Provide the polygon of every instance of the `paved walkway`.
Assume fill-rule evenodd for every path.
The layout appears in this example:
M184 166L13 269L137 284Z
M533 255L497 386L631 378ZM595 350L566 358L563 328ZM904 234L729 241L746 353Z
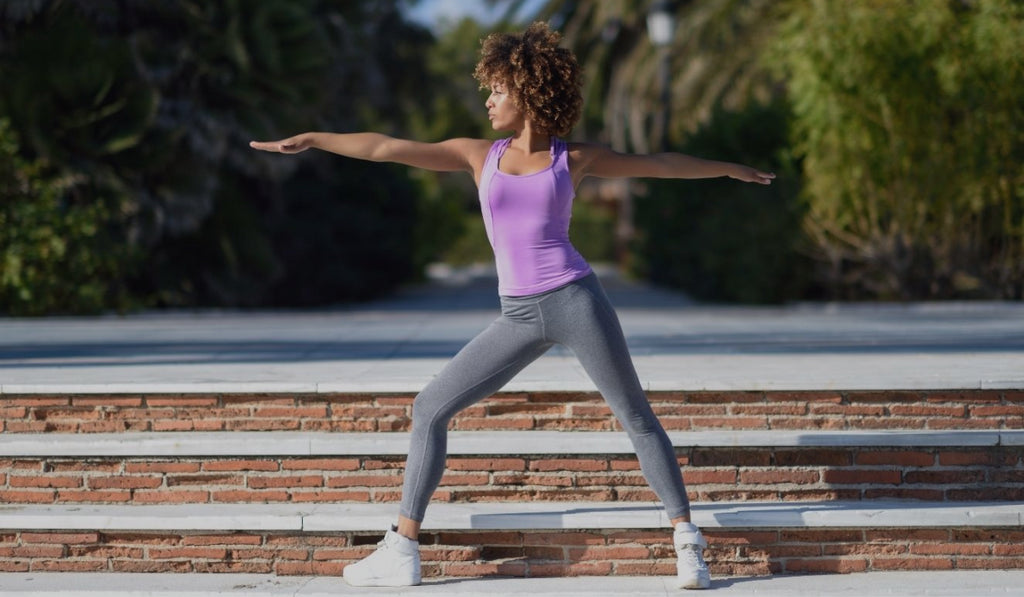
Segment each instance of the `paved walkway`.
M714 578L710 593L696 593L675 589L668 577L591 577L575 578L428 580L421 586L398 589L360 589L349 587L342 579L334 577L279 577L267 575L223 574L150 574L46 573L0 574L0 594L10 597L202 597L238 596L259 597L325 597L335 595L398 595L413 597L426 595L477 596L528 595L532 597L590 597L603 595L657 597L706 594L718 597L949 597L1024 596L1024 572L1018 571L964 571L884 572L832 575Z
M234 311L163 312L89 318L0 319L0 393L96 392L330 392L375 391L415 392L431 379L449 358L497 315L496 283L486 270L445 276L432 284L406 290L391 298L357 306L321 310L244 312ZM609 271L602 277L620 315L641 380L650 390L1024 389L1024 302L968 302L900 304L803 304L775 307L697 305L683 295L624 281ZM572 354L558 346L519 375L507 390L589 390L594 388Z

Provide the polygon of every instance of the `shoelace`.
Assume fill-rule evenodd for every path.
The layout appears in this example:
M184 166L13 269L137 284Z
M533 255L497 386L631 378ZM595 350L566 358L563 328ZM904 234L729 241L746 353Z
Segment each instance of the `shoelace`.
M677 548L677 552L680 559L691 568L702 568L706 566L704 562L698 546L694 545L685 545Z

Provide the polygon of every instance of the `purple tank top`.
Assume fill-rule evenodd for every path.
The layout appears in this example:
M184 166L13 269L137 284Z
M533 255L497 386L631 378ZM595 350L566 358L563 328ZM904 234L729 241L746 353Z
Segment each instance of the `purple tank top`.
M511 138L495 141L488 154L481 174L479 194L484 222L488 238L494 251L499 281L499 294L505 296L526 296L552 290L589 275L591 268L570 242L568 234L574 189L568 166L568 153L565 141L551 137L551 165L538 172L521 176L502 173L498 167L499 161L511 142Z

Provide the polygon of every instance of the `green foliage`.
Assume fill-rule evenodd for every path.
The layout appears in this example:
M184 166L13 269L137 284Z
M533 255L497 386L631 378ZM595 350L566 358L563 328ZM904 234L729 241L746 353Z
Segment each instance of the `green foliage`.
M304 130L381 130L403 135L408 111L417 110L429 76L423 65L431 37L428 31L401 20L397 1L339 2L332 0L214 0L90 2L85 0L41 0L0 8L0 116L7 116L21 139L17 176L35 185L5 205L5 216L34 227L57 248L60 234L77 253L25 249L30 230L20 230L19 251L32 253L34 271L52 273L30 276L13 260L2 272L39 306L33 313L121 308L129 302L157 306L320 304L380 294L411 275L434 236L411 233L422 189L403 171L314 166L317 156L274 156L249 149L250 139L278 138ZM84 260L78 269L90 279L57 275L68 259ZM371 190L367 171L385 182ZM352 245L379 242L379 250L366 250ZM301 286L294 294L281 289L287 282ZM288 190L303 187L294 206ZM298 172L315 177L297 183ZM337 274L335 283L305 281L324 280Z
M770 187L741 183L731 179L684 181L649 180L647 193L635 199L637 236L634 248L634 272L661 285L679 288L702 300L765 303L802 298L809 289L809 267L800 253L804 239L800 229L802 209L795 199L800 169L787 155L786 108L779 102L768 105L752 104L742 112L715 111L709 123L697 130L679 150L685 153L748 164L777 173L778 177Z
M76 197L85 193L83 182L72 177L55 176L41 159L28 164L19 157L17 140L6 120L0 118L0 311L13 315L96 312L111 306L123 308L128 306L128 297L109 281L119 279L134 262L134 256L116 237L116 204L95 189L100 198L87 202L78 201Z
M1019 96L1024 86L1024 5L1006 0L982 0L970 3L933 0L894 2L876 0L853 3L793 2L786 5L792 12L770 55L786 76L794 113L794 147L805 160L807 215L806 225L834 296L880 298L1021 297L1024 286L1024 166L1024 107Z

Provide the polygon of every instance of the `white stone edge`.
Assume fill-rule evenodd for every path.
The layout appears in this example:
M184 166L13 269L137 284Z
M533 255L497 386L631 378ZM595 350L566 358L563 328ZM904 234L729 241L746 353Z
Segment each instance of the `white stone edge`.
M145 394L292 393L315 394L346 393L415 393L420 391L429 380L429 376L422 379L400 379L370 382L351 382L336 380L301 382L211 382L155 383L151 382L87 383L28 383L0 384L0 395L72 394L79 395L106 394ZM982 379L965 382L963 378L943 380L928 379L917 382L911 380L899 385L868 380L854 383L844 380L840 384L804 383L772 380L731 382L719 380L697 380L690 377L673 380L664 379L641 381L645 391L894 391L1005 390L1024 389L1024 379L989 380ZM501 390L505 392L590 392L597 390L587 379L570 383L565 381L514 380Z
M0 434L0 457L67 456L71 457L300 456L405 455L410 442L408 432L354 432L228 431L221 432L32 433ZM1024 430L840 430L832 431L798 430L711 430L668 433L674 447L774 447L778 448L841 447L925 447L1024 446ZM634 450L625 432L557 431L459 431L449 433L449 453L468 455L596 454L633 454Z
M30 505L0 505L0 529L12 530L177 531L380 532L395 522L398 512L398 504L195 504L173 505ZM831 502L785 502L693 503L692 519L701 528L1022 528L1024 524L1024 504L1004 502L978 502L837 501ZM432 504L423 526L424 531L479 530L651 529L671 527L660 504L652 502L607 503L597 502L506 502L498 503Z

